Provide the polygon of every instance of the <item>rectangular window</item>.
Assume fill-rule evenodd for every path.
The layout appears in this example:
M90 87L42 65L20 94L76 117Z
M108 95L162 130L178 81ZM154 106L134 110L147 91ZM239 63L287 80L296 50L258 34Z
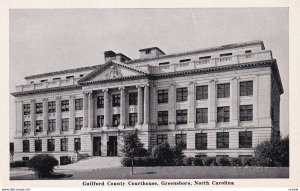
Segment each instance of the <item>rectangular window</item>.
M81 142L80 138L74 138L74 150L77 151L81 150Z
M83 126L83 117L76 117L75 120L75 130L81 130L81 129Z
M229 148L229 132L218 132L217 135L217 148Z
M62 79L61 78L53 78L53 81L57 81Z
M171 62L161 62L163 63L159 63L159 66L163 65L167 65Z
M179 124L187 124L187 109L183 109L185 110L177 110L176 113L176 123Z
M30 113L30 104L24 104L23 107L23 114L25 115L29 115Z
M210 59L212 57L210 56L202 56L204 57L199 57L199 60Z
M253 94L253 81L243 81L245 82L240 82L240 96L252 96Z
M31 122L29 121L24 121L24 125L23 132L25 134L29 134L31 129Z
M188 95L188 91L187 87L183 88L177 88L176 91L176 96L177 102L187 101Z
M53 139L48 139L47 142L47 151L55 151L55 140Z
M230 107L228 106L224 106L226 107L218 107L217 110L217 122L229 122L230 120Z
M223 98L230 97L230 83L225 83L223 84L218 84L217 87L217 98Z
M29 157L22 157L22 160L25 161L29 161Z
M132 92L134 93L129 93L129 105L137 105L138 99L137 100L138 96L138 93L136 92Z
M246 55L247 53L251 53L253 51L251 50L247 50L245 51Z
M61 138L61 151L67 151L68 149L67 150L68 146L68 139L67 138L63 138L62 140Z
M63 118L62 121L62 129L60 130L64 131L68 131L69 127L69 118Z
M75 110L83 110L83 99L82 98L80 99L75 99Z
M252 148L252 131L242 131L244 132L239 132L239 148Z
M159 116L157 118L158 122L157 120L158 125L168 125L168 111L158 111L157 115Z
M219 57L231 56L233 54L231 53L224 53L219 55L221 56Z
M197 86L196 89L196 100L199 100L208 99L208 86L206 85L202 86Z
M147 49L146 51L145 49L145 54L150 54L151 53L151 49Z
M135 125L137 121L137 113L129 113L129 126L135 126Z
M180 63L187 62L191 61L191 59L183 59L179 61Z
M161 103L168 103L168 90L166 89L164 90L158 90L157 92L157 96L159 97L157 97L159 105Z
M41 120L36 120L36 124L35 129L36 132L42 132L43 130L43 121Z
M168 139L167 134L160 134L158 135L157 136L157 145L159 145L163 143L167 143L168 141Z
M104 108L104 97L105 96L101 95L97 97L97 108Z
M97 128L103 127L104 125L104 115L101 115L97 116Z
M195 142L195 148L198 150L207 150L207 133L196 133L195 136L196 141Z
M69 100L62 100L61 103L61 110L62 112L66 112L69 111Z
M119 126L120 122L120 114L113 114L113 127L115 127Z
M48 112L51 113L55 113L56 111L56 102L54 101L50 101L52 102L48 102Z
M185 149L187 148L187 135L185 134L176 134L175 141L176 141L176 145L182 144L182 147L180 148Z
M253 119L253 106L251 105L240 105L240 121L252 121Z
M197 108L196 111L196 123L208 123L208 108Z
M40 80L41 84L42 83L49 81L46 79L44 80Z
M23 140L23 152L30 152L30 149L29 140Z
M36 114L42 114L43 112L43 104L41 103L37 103L35 104L36 110Z
M48 122L48 131L50 132L54 132L56 127L56 119L49 119Z
M112 96L112 103L113 107L119 107L120 105L120 94L115 94L113 95Z
M74 79L74 76L67 76L66 79Z
M38 139L39 140L35 140L35 152L41 152L42 150L42 140Z

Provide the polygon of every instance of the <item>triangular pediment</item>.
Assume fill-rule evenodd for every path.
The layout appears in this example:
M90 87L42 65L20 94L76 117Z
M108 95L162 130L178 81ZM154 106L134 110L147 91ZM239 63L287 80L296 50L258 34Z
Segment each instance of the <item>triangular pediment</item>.
M100 67L89 74L80 80L79 83L90 83L102 81L119 79L128 78L132 77L139 76L147 75L147 73L143 71L138 70L132 67L126 65L113 62L109 62Z

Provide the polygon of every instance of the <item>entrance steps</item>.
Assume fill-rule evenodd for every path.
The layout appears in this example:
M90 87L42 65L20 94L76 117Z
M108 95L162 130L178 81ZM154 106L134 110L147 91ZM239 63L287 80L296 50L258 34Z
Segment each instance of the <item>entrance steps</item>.
M97 157L93 156L95 157L90 157L86 159L82 160L79 160L79 161L68 165L58 166L57 169L66 170L88 170L95 169L108 168L121 167L122 165L121 163L122 157Z

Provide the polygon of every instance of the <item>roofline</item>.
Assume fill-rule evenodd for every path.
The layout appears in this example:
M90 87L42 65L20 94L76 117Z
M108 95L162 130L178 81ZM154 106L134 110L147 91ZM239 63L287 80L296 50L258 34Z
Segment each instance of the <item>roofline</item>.
M151 47L149 48L144 48L139 50L140 52L143 51L151 49L152 50L153 49L157 49L163 53L164 54L166 53L159 48L157 47Z
M123 56L130 60L132 59L122 53L117 53L116 56L119 55Z

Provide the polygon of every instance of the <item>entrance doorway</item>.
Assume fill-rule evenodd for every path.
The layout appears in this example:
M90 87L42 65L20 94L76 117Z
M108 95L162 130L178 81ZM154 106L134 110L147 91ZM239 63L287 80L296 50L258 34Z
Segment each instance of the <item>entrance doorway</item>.
M109 141L107 143L107 156L117 156L117 136L109 136Z
M93 137L93 156L101 156L101 137Z

